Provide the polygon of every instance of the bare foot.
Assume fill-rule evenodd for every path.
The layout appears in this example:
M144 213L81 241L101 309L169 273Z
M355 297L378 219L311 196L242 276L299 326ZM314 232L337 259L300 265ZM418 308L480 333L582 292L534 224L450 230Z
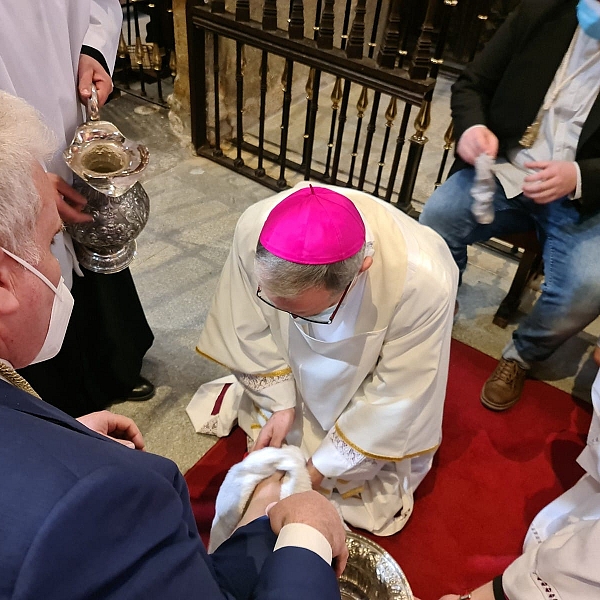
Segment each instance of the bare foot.
M255 489L247 505L244 513L237 527L243 526L260 517L265 515L265 511L267 506L272 503L280 500L281 490L281 481L285 473L282 471L277 471L274 475L260 482Z
M596 346L593 353L593 358L596 364L600 367L600 347Z

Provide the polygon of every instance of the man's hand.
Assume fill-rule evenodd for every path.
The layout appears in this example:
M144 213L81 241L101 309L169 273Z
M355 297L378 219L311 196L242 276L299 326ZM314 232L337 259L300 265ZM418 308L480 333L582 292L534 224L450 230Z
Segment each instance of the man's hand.
M307 468L311 481L312 487L314 490L318 490L324 478L324 476L313 464L310 458L307 464Z
M265 447L275 447L280 448L282 445L293 424L295 416L295 409L291 408L274 412L262 429L251 451L258 450Z
M94 218L90 215L82 212L87 203L86 198L80 194L61 177L52 173L47 173L47 176L56 192L55 199L59 214L62 220L67 223L78 223L91 222Z
M473 165L480 154L488 154L491 158L495 159L497 155L499 143L495 134L485 126L473 126L465 131L458 140L457 149L458 155L468 164Z
M348 557L348 552L345 541L346 535L341 519L333 505L319 493L314 491L309 491L292 495L278 502L268 511L272 530L277 535L286 524L293 523L303 523L313 527L325 536L332 549L334 569L338 577L343 573Z
M78 418L77 420L90 429L100 434L110 438L132 449L144 450L145 446L143 437L139 429L132 419L105 410L88 414Z
M78 91L81 102L85 105L91 96L91 88L92 82L96 86L98 97L99 107L103 106L113 89L113 83L109 74L99 62L93 58L85 54L81 54L79 59L78 72Z
M577 168L574 162L568 161L538 161L526 163L524 166L529 169L534 169L538 171L525 177L522 190L524 195L539 204L546 204L568 195L575 191L577 184Z

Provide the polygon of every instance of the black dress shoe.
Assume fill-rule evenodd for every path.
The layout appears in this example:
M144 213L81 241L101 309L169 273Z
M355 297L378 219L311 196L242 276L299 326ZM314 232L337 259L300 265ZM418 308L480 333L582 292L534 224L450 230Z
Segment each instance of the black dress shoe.
M129 392L126 399L132 401L144 401L149 399L153 397L155 393L155 386L149 381L145 377L139 376L136 386Z

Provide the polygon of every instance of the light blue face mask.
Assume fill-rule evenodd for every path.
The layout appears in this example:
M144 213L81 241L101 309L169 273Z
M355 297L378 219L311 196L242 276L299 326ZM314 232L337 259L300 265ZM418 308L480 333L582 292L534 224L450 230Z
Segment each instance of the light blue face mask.
M600 41L600 2L597 0L579 0L577 7L577 16L579 24L583 31L589 36Z

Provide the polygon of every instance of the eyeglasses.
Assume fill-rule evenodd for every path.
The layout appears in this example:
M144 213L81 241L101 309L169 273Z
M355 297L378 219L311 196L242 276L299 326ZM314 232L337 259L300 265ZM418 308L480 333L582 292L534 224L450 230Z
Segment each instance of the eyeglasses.
M289 311L284 310L274 305L267 299L261 295L261 289L260 285L257 287L256 296L263 302L273 308L282 312L288 313L292 318L296 319L298 318L311 323L326 325L331 324L342 304L354 280L354 278L346 287L341 297L328 320L323 320L300 316Z

